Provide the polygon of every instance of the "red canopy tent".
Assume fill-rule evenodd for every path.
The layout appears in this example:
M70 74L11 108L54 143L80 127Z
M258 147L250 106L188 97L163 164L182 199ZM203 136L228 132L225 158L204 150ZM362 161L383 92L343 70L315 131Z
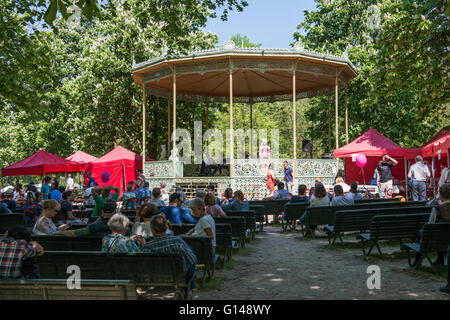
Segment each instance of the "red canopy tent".
M34 175L40 175L42 176L48 174L68 172L81 172L82 168L80 164L57 156L46 151L41 150L31 156L24 159L7 167L2 169L2 176Z
M444 128L439 131L432 139L421 147L421 153L423 158L427 160L432 167L434 172L435 181L439 181L441 174L441 165L447 166L449 165L450 141L450 132Z
M136 169L142 169L142 157L139 155L121 146L119 146L108 153L94 161L87 163L85 169L85 178L86 176L86 172L91 172L93 177L100 187L108 185L117 187L121 189L121 193L123 193L127 182L131 181L136 179ZM104 171L110 172L111 177L107 183L102 182L101 176Z
M348 144L334 151L334 158L345 158L345 169L346 181L348 184L355 181L359 183L364 183L369 184L371 179L373 179L373 175L378 163L381 159L382 155L387 154L398 161L398 165L392 167L392 173L394 178L401 180L405 178L405 168L404 159L409 159L413 158L418 154L420 154L420 149L404 149L381 134L376 130L371 128L355 140ZM363 168L364 176L361 170L352 159L352 158L358 154L364 154L367 159L367 165Z
M76 162L81 164L83 169L84 170L87 163L99 159L95 157L84 152L80 150L70 156L65 159L68 160Z

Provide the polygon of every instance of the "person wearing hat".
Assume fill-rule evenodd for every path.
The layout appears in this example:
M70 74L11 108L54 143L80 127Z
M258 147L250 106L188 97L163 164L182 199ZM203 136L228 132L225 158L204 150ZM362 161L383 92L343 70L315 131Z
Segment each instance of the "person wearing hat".
M411 166L408 174L408 178L413 178L413 182L412 191L413 201L417 201L426 200L426 195L427 183L431 175L427 165L423 161L422 156L418 155L415 160L417 160L415 164Z
M4 199L0 202L5 206L10 210L13 210L17 208L17 204L16 203L13 199L13 189L8 189L4 194Z

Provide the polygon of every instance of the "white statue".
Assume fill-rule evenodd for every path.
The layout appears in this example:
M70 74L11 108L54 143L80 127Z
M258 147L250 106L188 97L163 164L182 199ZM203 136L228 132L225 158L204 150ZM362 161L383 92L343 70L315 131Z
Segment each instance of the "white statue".
M174 149L171 150L171 156L169 157L169 161L179 162L178 154L178 150L175 146Z
M160 160L165 160L167 155L166 145L165 147L165 145L161 145L161 150L160 159L158 160L162 161Z

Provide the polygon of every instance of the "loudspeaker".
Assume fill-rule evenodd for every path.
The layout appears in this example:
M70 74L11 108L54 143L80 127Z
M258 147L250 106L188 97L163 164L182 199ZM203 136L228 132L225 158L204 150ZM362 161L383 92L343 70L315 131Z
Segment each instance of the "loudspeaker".
M321 155L321 158L324 159L333 159L333 154L329 153L325 153Z
M305 152L311 153L312 151L313 146L310 140L302 140L302 151Z

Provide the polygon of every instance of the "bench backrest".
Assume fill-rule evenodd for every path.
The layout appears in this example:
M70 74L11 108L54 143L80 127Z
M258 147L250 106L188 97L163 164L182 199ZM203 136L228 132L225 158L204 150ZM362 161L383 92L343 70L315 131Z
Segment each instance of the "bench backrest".
M0 300L137 300L137 295L134 283L128 280L80 280L81 289L70 290L67 285L67 277L63 279L46 279L24 280L0 280Z
M423 252L428 251L426 252L433 251L446 251L450 243L450 223L438 223L430 224L426 223L423 228L423 232L421 244L421 251Z
M195 228L195 224L173 224L172 223L171 228L174 233L174 235L179 235L187 233L187 232L193 228Z
M255 213L255 217L257 222L265 222L265 213L264 206L262 205L249 205L249 210L254 211Z
M214 217L215 222L218 223L226 223L230 224L231 227L232 237L240 238L244 238L245 236L246 225L245 218L241 216L237 217L230 217L226 216L228 217Z
M80 267L82 279L100 279L123 280L131 280L137 285L171 286L186 287L184 269L184 263L180 254L132 253L114 253L70 251L46 251L43 255L37 258L37 262L39 266L40 274L42 278L51 278L68 279L67 268L72 265L76 265Z
M69 237L53 235L33 235L31 240L37 241L41 245L42 245L45 251L101 251L103 237L97 236Z
M187 244L191 246L197 258L197 264L208 264L213 263L213 254L212 243L210 238L205 236L201 237L191 236L183 236L182 238Z
M372 199L365 199L355 200L355 204L372 203L377 203L389 201L388 202L396 201L400 201L400 198L374 198Z
M417 213L413 214L384 215L373 216L370 228L370 235L371 239L378 240L401 239L409 239L413 240L416 239L418 232L428 220L430 215L429 213Z
M248 202L250 206L259 205L263 205L264 207L264 213L265 215L272 214L279 214L283 212L284 208L284 205L290 200L252 200Z
M371 226L371 221L374 216L385 215L419 214L422 213L429 215L431 211L432 207L399 207L395 208L381 208L361 210L355 210L339 211L335 212L333 224L335 232L356 231L362 231L369 230Z
M228 223L216 223L216 247L219 248L228 248L232 247L232 232L231 225Z
M312 225L333 224L335 212L339 211L358 210L370 209L383 208L395 208L401 206L401 202L395 201L387 202L362 204L357 204L345 206L329 206L309 207L306 209L305 224L308 225Z
M255 230L256 228L256 223L255 212L253 211L227 211L226 213L228 217L244 217L246 224L246 229Z
M5 233L8 229L17 225L19 225L26 226L25 221L24 214L20 213L1 213L0 216L0 233Z
M290 204L290 203L285 204L284 208L285 218L287 220L296 220L300 218L304 213L309 206L311 204L304 202L306 203L294 203Z

